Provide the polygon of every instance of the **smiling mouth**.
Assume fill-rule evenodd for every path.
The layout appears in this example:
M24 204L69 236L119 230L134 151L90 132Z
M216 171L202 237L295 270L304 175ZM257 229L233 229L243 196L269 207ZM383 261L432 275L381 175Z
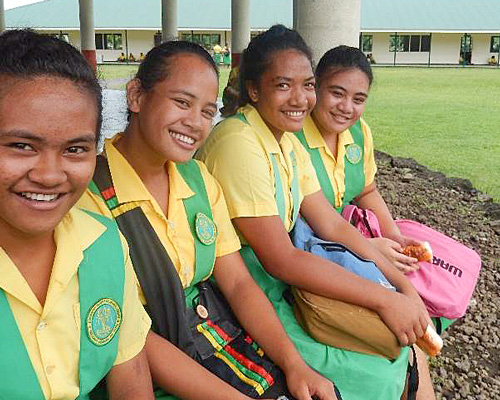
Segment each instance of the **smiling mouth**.
M52 202L58 199L61 195L62 194L46 194L30 192L21 192L20 195L25 198L29 200L41 202Z
M287 117L297 118L305 116L306 112L304 111L283 111L285 115L289 116Z
M192 145L195 143L195 140L192 138L186 135L172 131L169 131L169 134L174 138L185 144Z

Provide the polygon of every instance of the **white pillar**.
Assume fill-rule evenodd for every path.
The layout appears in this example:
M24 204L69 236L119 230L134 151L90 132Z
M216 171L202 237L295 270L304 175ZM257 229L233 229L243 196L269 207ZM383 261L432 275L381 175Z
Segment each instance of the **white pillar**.
M232 65L235 66L239 65L241 54L250 41L250 0L231 0L231 30L232 28L231 39Z
M178 0L162 0L162 43L170 40L174 40L178 38Z
M96 65L96 59L95 36L94 21L93 0L79 0L80 36L81 34L81 51L89 63L95 71Z
M308 45L312 48L315 61L317 62L326 51L341 44L358 47L359 43L360 21L360 0L294 0L294 11L297 15L294 18L295 28L302 36Z
M5 29L6 28L5 19L4 0L0 0L0 33L2 33Z

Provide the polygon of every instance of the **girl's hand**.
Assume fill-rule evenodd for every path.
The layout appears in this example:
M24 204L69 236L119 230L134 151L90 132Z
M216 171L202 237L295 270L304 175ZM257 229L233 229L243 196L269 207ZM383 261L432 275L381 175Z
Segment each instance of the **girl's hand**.
M295 363L285 371L288 389L295 399L300 400L310 400L313 398L320 400L338 400L337 396L335 395L333 383L308 367L303 361Z
M380 317L391 331L396 335L401 346L407 346L415 343L417 339L423 335L430 321L429 316L420 298L421 297L399 293L391 292L389 297L376 310Z
M420 268L416 258L409 257L401 253L403 248L401 244L393 240L386 238L380 237L376 238L369 239L376 248L381 253L399 269L402 272L406 274L412 271L417 270ZM412 242L407 244L420 244L412 240Z

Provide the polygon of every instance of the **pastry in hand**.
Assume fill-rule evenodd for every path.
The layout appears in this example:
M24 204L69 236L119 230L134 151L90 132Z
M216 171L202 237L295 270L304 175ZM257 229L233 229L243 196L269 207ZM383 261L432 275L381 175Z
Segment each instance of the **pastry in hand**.
M407 256L418 259L418 261L426 261L430 262L433 258L432 250L428 242L424 242L420 245L409 245L404 248L402 252Z
M428 356L433 357L437 355L440 351L443 346L443 342L441 338L437 333L433 327L430 323L427 327L426 331L423 336L418 339L416 343L419 348L423 350Z

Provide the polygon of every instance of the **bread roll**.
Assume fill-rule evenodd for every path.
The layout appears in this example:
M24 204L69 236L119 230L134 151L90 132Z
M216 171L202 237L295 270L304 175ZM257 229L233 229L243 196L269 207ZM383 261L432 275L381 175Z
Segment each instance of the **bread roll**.
M416 258L420 261L426 261L431 262L433 258L432 250L428 242L423 242L423 245L410 245L405 247L402 252L406 255L410 257Z
M423 350L426 354L432 357L436 356L439 353L443 346L443 342L441 338L437 333L434 328L430 323L427 327L426 331L422 337L418 339L416 343L419 348Z

